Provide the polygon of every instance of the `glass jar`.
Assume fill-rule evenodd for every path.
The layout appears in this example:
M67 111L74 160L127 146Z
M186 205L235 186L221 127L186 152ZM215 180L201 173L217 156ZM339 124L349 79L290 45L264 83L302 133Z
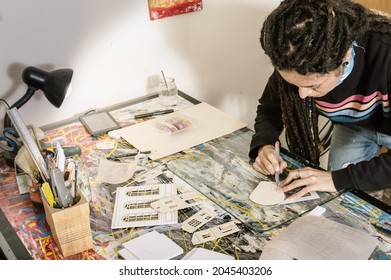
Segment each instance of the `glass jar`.
M177 104L178 100L178 91L175 83L175 79L171 77L166 77L166 80L161 77L159 83L158 89L159 101L161 105L166 106L173 106Z

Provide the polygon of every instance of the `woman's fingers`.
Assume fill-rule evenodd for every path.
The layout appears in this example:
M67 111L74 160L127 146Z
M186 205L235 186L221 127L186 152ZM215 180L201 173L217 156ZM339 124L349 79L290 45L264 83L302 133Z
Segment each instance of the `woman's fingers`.
M295 199L301 197L307 193L312 191L316 191L335 192L336 190L332 179L331 172L306 167L290 171L286 179L281 182L279 186L279 191L283 192L287 192L295 189L300 187L304 188L297 192L294 196Z

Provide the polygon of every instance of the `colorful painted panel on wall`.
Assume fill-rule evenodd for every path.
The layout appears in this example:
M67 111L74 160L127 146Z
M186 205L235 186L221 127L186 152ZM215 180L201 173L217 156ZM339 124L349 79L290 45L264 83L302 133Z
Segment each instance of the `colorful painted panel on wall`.
M150 19L155 20L176 15L193 12L202 10L203 6L202 4L202 0L148 0Z

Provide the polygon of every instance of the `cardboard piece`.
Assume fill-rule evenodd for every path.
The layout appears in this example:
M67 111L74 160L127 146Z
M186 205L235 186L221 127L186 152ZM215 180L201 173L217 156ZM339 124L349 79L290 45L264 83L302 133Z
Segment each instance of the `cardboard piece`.
M182 110L134 125L117 130L118 134L128 142L141 151L151 151L148 157L154 160L167 156L203 143L230 133L247 126L247 124L231 117L219 110L206 103L200 103L189 108ZM182 127L180 125L172 126L174 118L181 121ZM167 132L163 129L166 124Z

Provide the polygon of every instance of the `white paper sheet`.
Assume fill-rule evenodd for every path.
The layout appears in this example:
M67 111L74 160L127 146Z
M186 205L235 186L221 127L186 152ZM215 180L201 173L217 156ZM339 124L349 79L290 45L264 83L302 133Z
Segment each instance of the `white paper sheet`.
M331 220L321 217L309 215L297 219L265 246L260 258L269 260L284 259L313 260L367 260L377 245L374 238L365 232Z
M118 253L123 259L128 260L140 260L137 257L128 250L125 248L118 250Z
M134 256L140 260L168 260L173 258L183 253L183 249L173 241L165 235L153 230L153 231L131 240L126 242L122 244L125 249L132 253L128 256Z
M198 247L194 248L181 259L184 260L232 260L236 259L233 256L213 251L208 249L202 248L196 248Z
M167 156L192 147L227 134L247 126L247 124L235 119L206 103L200 103L189 108L155 118L142 123L126 127L118 130L119 135L138 149L142 151L151 151L148 157L154 160ZM191 126L177 132L169 134L156 127L163 122L170 120L175 117L187 120L191 122Z

